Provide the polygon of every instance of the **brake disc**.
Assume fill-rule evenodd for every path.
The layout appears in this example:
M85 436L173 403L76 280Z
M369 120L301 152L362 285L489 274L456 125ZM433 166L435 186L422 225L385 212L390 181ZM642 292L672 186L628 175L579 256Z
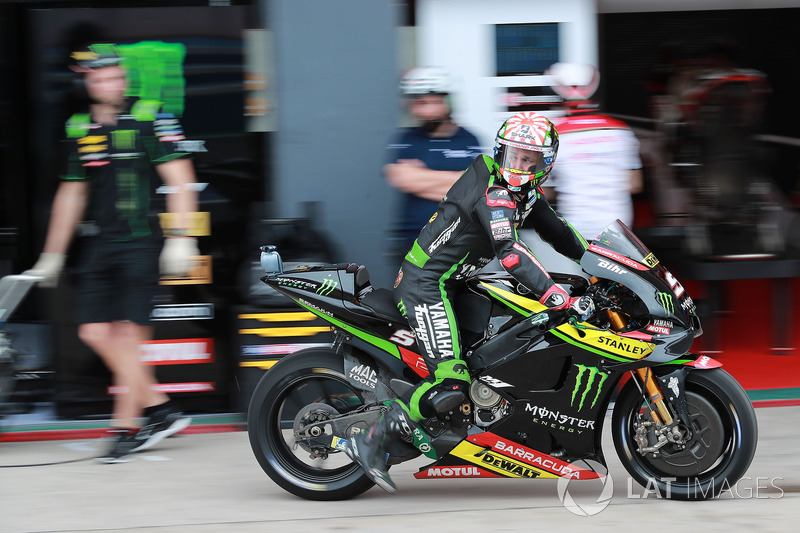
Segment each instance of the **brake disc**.
M665 446L661 449L658 457L647 456L647 460L662 472L676 476L690 476L704 472L716 464L723 453L726 445L724 425L721 417L711 402L694 392L686 391L687 406L692 423L691 436L685 447L679 450L670 445Z

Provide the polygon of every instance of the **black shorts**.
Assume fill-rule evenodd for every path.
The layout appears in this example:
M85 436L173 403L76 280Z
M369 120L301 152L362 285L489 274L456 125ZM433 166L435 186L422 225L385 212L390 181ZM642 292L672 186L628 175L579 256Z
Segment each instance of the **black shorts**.
M102 323L128 320L141 325L149 325L153 299L158 292L159 272L158 260L162 244L162 240L150 239L144 241L122 242L105 242L98 239L87 239L80 246L80 254L75 271L76 277L75 315L78 323Z

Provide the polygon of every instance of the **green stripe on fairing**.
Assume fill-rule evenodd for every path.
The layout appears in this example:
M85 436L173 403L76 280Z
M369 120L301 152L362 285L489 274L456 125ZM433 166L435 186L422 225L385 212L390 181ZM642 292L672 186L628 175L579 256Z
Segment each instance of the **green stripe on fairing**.
M398 359L402 359L401 355L397 346L392 343L381 338L370 334L318 311L315 309L296 300L293 300L299 305L305 308L312 313L342 329L383 350L389 353Z
M664 365L674 365L683 364L695 361L695 359L678 359L671 361L662 363L658 363L659 366Z
M582 343L574 339L563 333L556 330L551 330L551 334L552 333L563 340L578 347L592 352L601 356L609 358L618 361L627 362L631 362L631 360L613 355L607 352L602 351Z

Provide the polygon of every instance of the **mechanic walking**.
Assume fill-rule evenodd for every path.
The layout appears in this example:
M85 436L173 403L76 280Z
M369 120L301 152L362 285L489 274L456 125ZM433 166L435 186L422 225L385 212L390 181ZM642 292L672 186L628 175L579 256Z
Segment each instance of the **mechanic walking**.
M66 125L65 156L43 250L36 264L26 274L42 276L42 286L55 286L65 263L66 255L79 223L91 220L94 236L84 238L77 261L75 314L80 339L102 358L121 393L114 396L112 420L113 444L98 460L109 463L131 460L130 453L144 449L187 427L190 421L163 393L156 391L154 370L140 362L140 344L151 338L150 308L159 283L159 266L164 275L184 275L191 269L193 257L199 255L196 239L188 237L188 214L197 211L194 168L189 153L179 150L183 133L176 117L160 110L160 102L126 98L126 73L114 44L91 44L72 52L70 68L82 76L89 102L86 112L72 115ZM178 224L164 239L150 202L158 176L168 188L167 211L177 214ZM141 428L136 421L144 415L147 419Z

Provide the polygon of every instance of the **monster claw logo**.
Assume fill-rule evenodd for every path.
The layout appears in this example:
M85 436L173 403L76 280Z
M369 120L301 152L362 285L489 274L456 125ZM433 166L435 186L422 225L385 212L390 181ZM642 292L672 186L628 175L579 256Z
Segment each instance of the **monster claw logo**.
M338 282L328 278L326 278L318 288L315 292L320 295L327 296L331 294L338 285Z
M656 292L656 298L659 304L664 308L667 313L674 314L674 304L673 299L671 294L664 292Z
M608 375L602 372L595 367L589 367L578 364L574 364L578 369L575 386L572 393L570 406L574 406L575 401L582 386L583 375L587 373L587 380L579 400L578 411L581 411L588 394L594 386L596 376L599 380L597 383L597 390L591 403L590 408L594 407L598 399L602 389L604 381L607 379Z

